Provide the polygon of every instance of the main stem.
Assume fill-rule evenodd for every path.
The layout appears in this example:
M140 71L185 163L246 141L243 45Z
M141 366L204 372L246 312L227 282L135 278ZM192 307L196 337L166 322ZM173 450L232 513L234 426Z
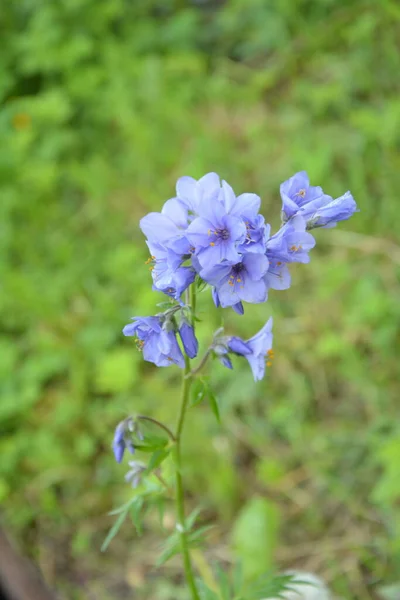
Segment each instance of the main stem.
M184 493L182 477L181 444L181 438L189 397L192 379L190 376L190 359L185 356L185 367L182 379L181 402L180 409L175 437L176 486L176 506L177 528L180 539L182 553L186 580L193 600L201 600L196 587L190 555L185 522ZM192 316L194 316L195 302L195 288L192 284L191 294ZM194 323L194 319L192 319L192 324Z

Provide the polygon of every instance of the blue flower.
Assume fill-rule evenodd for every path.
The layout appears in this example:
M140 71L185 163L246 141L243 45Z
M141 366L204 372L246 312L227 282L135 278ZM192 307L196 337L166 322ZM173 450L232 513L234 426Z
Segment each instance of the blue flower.
M143 439L136 425L130 416L119 423L116 428L112 445L113 450L116 461L119 463L122 461L125 450L127 448L131 454L135 454L135 449L133 443L131 439L131 434L135 432L138 435L139 439Z
M270 366L273 358L272 342L273 338L272 329L273 321L271 317L260 331L248 340L244 342L241 338L235 337L229 338L227 343L230 350L236 354L245 357L248 361L252 370L255 382L264 378L266 366Z
M282 200L282 212L285 220L289 219L293 216L298 213L299 209L315 199L320 198L324 194L321 187L310 186L308 176L305 171L301 171L292 176L291 178L281 184L280 188L280 192Z
M220 263L224 260L232 262L238 262L240 258L237 248L245 239L246 235L246 228L244 222L239 218L228 214L222 202L217 199L207 197L203 199L201 206L201 216L194 219L187 229L186 234L187 238L194 248L194 251L202 267L211 267Z
M234 264L224 263L215 265L200 272L202 279L212 285L215 286L218 300L222 307L234 306L243 301L254 303L260 303L265 301L267 297L267 288L264 277L267 272L269 264L267 257L262 254L250 254L243 255L240 261Z
M359 210L351 193L349 191L335 200L328 196L324 196L323 199L316 200L312 202L304 208L305 215L304 216L307 220L307 228L310 229L319 227L324 228L330 228L336 226L337 222L349 219L353 214Z
M148 262L151 263L150 268L153 280L153 289L157 291L161 291L179 301L182 294L195 279L196 273L192 267L181 267L183 258L171 250L160 244L147 242L151 255Z
M303 171L296 174L288 180L281 184L280 189L282 201L282 213L284 222L288 220L297 214L301 215L305 219L308 229L319 227L333 227L340 221L349 219L358 209L355 200L349 191L342 196L334 200L332 197L324 193L321 187L314 187L309 185L309 179L306 172Z
M163 316L156 316L154 317L135 317L131 320L135 321L129 324L124 327L123 332L125 336L136 336L138 349L143 351L143 358L147 361L152 362L158 366L163 367L169 366L174 363L181 368L185 367L184 357L177 341L173 323L168 319Z
M244 222L246 229L246 236L244 242L237 247L240 253L250 252L259 253L264 253L269 229L266 228L264 217L258 213L261 203L260 197L253 193L246 193L236 196L231 186L226 181L222 181L222 198L227 213L240 219Z
M269 238L266 245L267 250L266 254L269 260L274 259L283 263L295 262L308 263L310 260L308 253L315 245L315 240L311 234L306 231L306 221L298 215L291 218L288 222L284 224L276 234Z

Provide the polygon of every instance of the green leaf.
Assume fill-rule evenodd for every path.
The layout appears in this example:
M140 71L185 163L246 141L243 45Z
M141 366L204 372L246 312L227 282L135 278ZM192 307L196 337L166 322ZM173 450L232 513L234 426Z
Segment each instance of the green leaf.
M155 469L162 464L162 463L169 455L171 451L171 448L170 448L166 450L162 449L159 449L154 452L151 457L149 463L147 467L147 473L149 473Z
M197 379L193 382L192 386L191 395L191 401L190 405L195 406L199 404L204 400L206 393L206 387L204 381L201 379Z
M220 567L222 566L218 565L216 567L216 573L221 594L223 600L231 600L232 596L231 586L230 584L229 577L225 570Z
M164 549L160 555L156 562L156 567L162 566L164 564L171 558L180 551L180 543L179 536L177 532L175 532L168 538L164 545Z
M212 529L216 528L215 527L214 525L206 525L201 527L195 531L189 534L188 539L190 544L191 543L195 544L194 543L199 541L204 535L206 533Z
M219 408L216 396L214 394L209 386L208 387L207 392L207 396L211 409L219 424L221 424L221 422Z
M128 502L121 506L115 509L114 509L107 514L111 515L115 515L119 514L123 512L127 512L130 507L135 500L135 496L128 501Z
M202 508L200 507L196 507L186 518L186 531L190 531L193 527L197 519L202 510Z
M198 583L198 587L201 599L202 600L221 600L219 595L214 591L207 586L204 581L200 580Z
M121 512L121 513L110 530L103 543L101 547L101 551L104 552L107 548L112 540L118 532L124 521L127 515L128 511L127 510L123 512Z
M142 525L142 521L140 517L143 506L145 500L143 496L138 496L133 503L130 510L130 514L137 533L139 536L142 535L143 529Z
M254 497L244 507L238 517L234 525L233 532L233 540L236 552L243 565L243 572L245 580L251 579L261 574L272 570L273 564L273 556L277 543L279 524L279 512L276 506L266 499Z

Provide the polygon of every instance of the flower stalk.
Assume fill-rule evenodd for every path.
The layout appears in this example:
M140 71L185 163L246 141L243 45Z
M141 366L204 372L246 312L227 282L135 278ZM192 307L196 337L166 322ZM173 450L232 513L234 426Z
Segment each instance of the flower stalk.
M175 500L176 506L176 515L177 521L176 526L180 539L185 575L188 587L190 589L192 600L200 600L194 577L193 568L191 560L186 528L184 497L184 491L182 473L181 438L188 405L192 380L191 374L190 359L186 355L185 360L185 367L182 378L181 402L176 431L175 436L175 450L174 454L175 458L176 480L175 484L176 488ZM192 322L194 322L194 313L196 294L193 284L191 290L192 318Z

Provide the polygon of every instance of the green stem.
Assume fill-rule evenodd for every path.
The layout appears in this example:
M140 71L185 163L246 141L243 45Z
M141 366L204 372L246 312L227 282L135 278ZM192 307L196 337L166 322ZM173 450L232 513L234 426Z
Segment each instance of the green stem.
M185 511L184 502L184 493L182 475L181 444L181 438L189 397L192 379L190 376L190 359L185 356L185 367L182 379L181 404L175 436L175 451L176 473L176 504L177 530L180 537L181 549L183 559L186 581L191 593L192 600L200 600L195 581L190 555L186 529ZM195 308L195 292L194 285L192 285L191 296L192 314Z
M191 287L190 292L191 296L190 298L191 302L192 320L192 327L196 326L195 325L196 304L196 290L195 283L191 285Z

